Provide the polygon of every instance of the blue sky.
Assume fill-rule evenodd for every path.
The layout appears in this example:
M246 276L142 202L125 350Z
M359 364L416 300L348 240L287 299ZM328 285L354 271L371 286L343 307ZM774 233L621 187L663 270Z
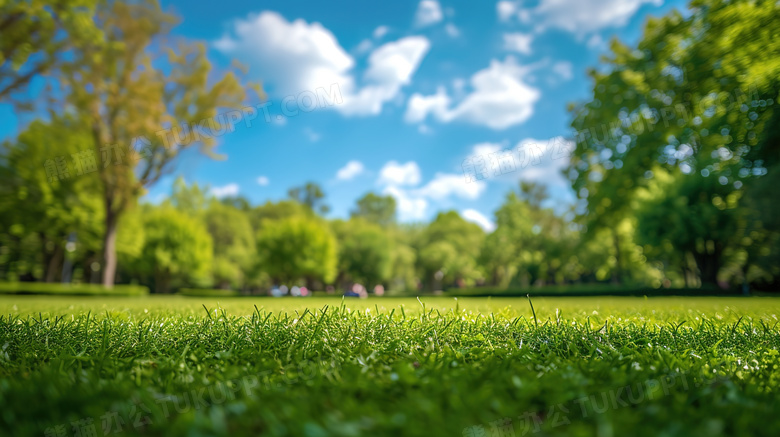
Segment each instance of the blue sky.
M215 195L241 194L256 203L285 198L287 189L311 180L322 184L332 208L331 217L346 217L358 197L371 190L396 196L402 221L428 220L441 210L454 209L490 230L494 210L498 208L507 192L522 179L548 184L556 207L563 210L573 197L559 171L568 161L545 155L541 162L501 176L466 183L461 163L470 156L536 143L543 148L569 135L567 103L587 98L589 85L585 69L596 64L611 37L635 43L648 15L661 15L673 8L684 8L684 2L655 0L554 0L485 2L463 1L332 2L310 1L274 2L262 1L220 2L162 1L183 19L173 33L208 42L210 59L218 66L227 67L233 57L249 67L249 78L262 81L269 97L269 123L261 115L250 128L238 125L235 132L222 136L217 150L228 158L216 162L193 152L181 157L175 175L162 180L146 197L154 202L168 193L175 176L211 186ZM294 103L307 93L332 92L336 83L340 102L288 117L282 114L281 103L289 95ZM0 135L6 137L17 132L21 124L8 106L0 106Z

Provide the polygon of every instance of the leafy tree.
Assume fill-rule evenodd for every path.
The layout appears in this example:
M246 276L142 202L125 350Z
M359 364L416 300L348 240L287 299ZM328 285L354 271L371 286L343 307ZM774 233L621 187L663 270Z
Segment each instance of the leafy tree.
M206 227L197 219L167 206L160 207L147 207L143 214L144 220L145 238L141 255L132 266L136 272L150 279L158 293L166 293L170 291L172 284L202 284L207 280L212 260L213 243Z
M330 283L334 280L337 272L338 249L336 240L329 228L322 220L303 216L294 216L288 218L266 222L263 228L258 234L256 241L260 267L277 283L291 283L304 279L310 287L317 281L325 283Z
M659 207L672 208L678 205L680 194L694 196L683 203L705 208L706 198L737 199L745 197L736 193L750 188L756 180L767 175L767 162L777 162L778 143L767 130L775 116L773 106L780 90L780 70L777 57L766 53L780 53L780 44L774 36L780 17L780 10L772 2L696 0L691 2L692 14L686 17L675 11L662 18L648 20L643 37L634 49L613 40L611 56L605 58L603 68L589 72L594 82L594 98L571 108L577 145L566 173L580 198L579 207L583 222L589 230L614 227L634 212L636 190L646 189L660 171L686 175L677 193L666 200L656 200ZM701 250L694 252L697 268L705 282L713 282L722 264L726 241L709 239L705 256ZM715 208L722 217L709 222L732 223L730 206L724 209ZM668 240L676 245L673 250L689 252L690 240Z
M472 283L481 276L478 269L476 257L485 237L484 232L478 225L464 220L455 210L443 213L439 213L432 223L426 228L418 243L418 262L421 267L422 273L432 288L439 282L464 286Z
M369 192L357 200L357 208L351 212L351 217L360 217L370 222L378 224L381 226L388 226L396 222L396 202L394 197L388 195L384 196L378 195L372 192Z
M101 31L92 20L98 0L56 0L52 1L26 0L11 0L0 2L0 32L3 36L0 40L0 102L11 100L17 103L23 103L14 98L17 91L24 89L31 80L58 67L67 61L67 55L72 48L89 41L102 41Z
M338 220L332 224L339 244L339 278L343 281L359 282L369 287L384 283L390 278L393 258L391 240L385 231L378 225L354 218L346 222Z
M166 124L195 123L211 118L211 129L223 129L223 121L214 117L219 108L240 106L247 92L232 71L219 78L213 78L204 45L181 42L174 51L164 38L176 20L174 16L163 12L155 0L146 0L137 2L105 2L98 6L94 24L105 32L102 41L82 41L73 48L73 63L63 68L62 83L68 104L86 119L91 133L88 145L95 157L101 157L107 163L119 161L125 165L99 165L98 172L103 189L104 216L105 220L103 246L104 252L103 285L113 285L116 268L116 234L119 218L134 201L165 174L181 151L197 144L208 154L216 141L214 136L190 133L188 128L161 129Z
M666 243L683 255L683 263L687 254L691 254L699 270L702 282L712 284L717 282L719 269L723 264L723 257L727 245L736 232L738 221L737 205L742 192L733 191L711 178L681 175L677 177L664 176L659 169L657 178L666 180L653 185L655 197L643 203L637 217L639 223L638 234L641 242L653 246L659 246Z
M214 266L212 270L212 275L215 282L220 288L240 288L246 284L246 278L251 274L252 266L256 249L253 231L246 213L218 202L214 201L204 213L203 220L213 241L214 257Z
M314 213L311 209L300 203L294 200L282 200L277 202L267 201L265 204L254 207L250 212L250 218L253 228L256 230L262 229L266 222L279 220L299 216L312 217Z
M331 209L328 205L324 203L325 194L321 187L317 183L311 182L307 182L304 186L298 187L294 187L288 190L288 194L289 198L307 206L310 210L325 214Z
M84 142L88 140L89 134L84 125L71 117L56 117L50 122L35 121L13 142L5 142L2 146L3 159L0 163L0 208L3 212L0 221L0 230L7 240L8 247L15 252L14 258L29 260L27 267L40 263L42 272L41 276L33 275L47 282L59 281L62 265L66 257L82 256L90 251L99 249L100 223L102 209L99 201L100 187L95 173L87 173L80 176L63 170L65 165L77 156ZM34 241L40 246L32 259L23 255L27 250L21 246ZM75 236L78 250L71 254L66 249L66 243L71 235ZM24 273L7 271L6 275Z

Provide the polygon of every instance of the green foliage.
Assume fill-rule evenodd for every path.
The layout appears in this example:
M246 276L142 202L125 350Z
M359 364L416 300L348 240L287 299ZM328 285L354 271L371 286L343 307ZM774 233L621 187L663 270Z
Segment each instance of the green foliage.
M736 209L751 216L749 203L740 202L770 172L778 161L777 100L780 95L779 43L775 37L780 21L780 10L774 2L695 0L689 17L675 11L661 18L648 20L643 37L634 48L613 40L610 56L604 58L602 68L589 71L593 81L593 98L572 107L572 127L577 131L575 149L567 173L580 200L578 207L587 229L612 228L626 218L640 216L639 240L651 245L648 250L668 268L713 284L725 264L742 257L741 263L763 264L757 251L748 258L735 239L739 224ZM640 204L636 194L649 190L652 203ZM766 234L755 241L760 247L776 239ZM670 190L662 190L655 180L661 176Z
M379 226L360 219L354 218L348 221L338 221L331 223L338 241L339 253L339 272L338 276L343 281L359 282L369 289L376 285L382 284L390 279L393 257L391 240L385 231Z
M51 282L60 280L62 264L66 256L77 261L86 259L91 252L100 250L100 240L103 230L100 220L104 216L100 198L100 187L95 172L79 175L74 172L59 173L58 163L70 163L81 150L89 135L85 125L70 117L55 117L51 122L35 121L13 141L5 142L2 146L2 154L4 159L0 160L0 212L0 228L6 246L12 252L9 258L29 261L8 266L6 280L29 274L29 266L38 263L42 267L37 279ZM66 242L72 233L75 237L75 253L66 252Z
M80 44L87 42L99 44L103 36L101 31L92 20L96 7L100 2L96 0L5 0L0 3L0 29L4 37L0 40L0 102L10 101L24 108L29 107L28 96L24 96L26 87L32 79L57 69L68 62L67 53Z
M396 220L396 203L395 198L389 195L382 196L370 192L356 201L356 209L351 212L351 217L359 217L369 222L377 224L381 226L388 226L394 224Z
M418 260L422 275L431 285L431 289L436 289L439 284L447 284L468 285L481 276L478 269L475 255L482 245L484 238L484 231L476 224L466 221L455 210L439 214L424 231L418 244Z
M289 198L306 206L309 210L324 214L328 213L330 209L328 205L324 203L325 194L321 187L317 183L311 182L307 182L304 186L294 187L288 190L288 194Z
M257 237L257 250L260 268L268 273L276 283L291 284L304 279L311 285L312 281L332 282L335 278L337 271L337 243L335 238L328 227L322 220L304 217L292 217L280 220L267 222Z
M256 251L254 233L246 214L232 207L214 201L204 213L203 220L213 241L214 257L214 264L212 270L214 282L223 288L231 287L235 289L243 287L252 271Z
M156 292L163 293L170 291L172 283L198 283L207 282L212 260L212 240L205 226L198 220L169 207L164 207L147 210L144 215L144 226L147 232L141 256L132 266L135 271L153 280Z

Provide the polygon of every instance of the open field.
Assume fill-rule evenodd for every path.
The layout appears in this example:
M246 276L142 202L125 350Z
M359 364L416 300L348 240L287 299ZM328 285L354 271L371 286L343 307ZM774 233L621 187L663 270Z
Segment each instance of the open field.
M307 299L147 297L143 298L0 296L0 435L28 436L175 435L448 435L452 436L593 435L778 435L780 431L780 335L778 328L780 298L534 298L535 316L526 298L399 298L367 299L311 298Z

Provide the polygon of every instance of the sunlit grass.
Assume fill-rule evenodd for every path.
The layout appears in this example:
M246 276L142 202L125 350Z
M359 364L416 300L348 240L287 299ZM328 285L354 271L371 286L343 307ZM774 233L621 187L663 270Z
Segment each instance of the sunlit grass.
M101 436L103 418L126 417L123 433L155 435L475 435L481 425L487 435L507 417L516 435L531 435L537 428L542 435L777 435L780 335L777 328L780 300L767 298L550 298L533 300L536 320L527 299L355 299L189 298L152 296L148 298L85 298L17 297L0 299L0 409L5 435L44 435L46 428L64 424L71 435L72 422L92 417ZM646 389L638 398L637 387Z

